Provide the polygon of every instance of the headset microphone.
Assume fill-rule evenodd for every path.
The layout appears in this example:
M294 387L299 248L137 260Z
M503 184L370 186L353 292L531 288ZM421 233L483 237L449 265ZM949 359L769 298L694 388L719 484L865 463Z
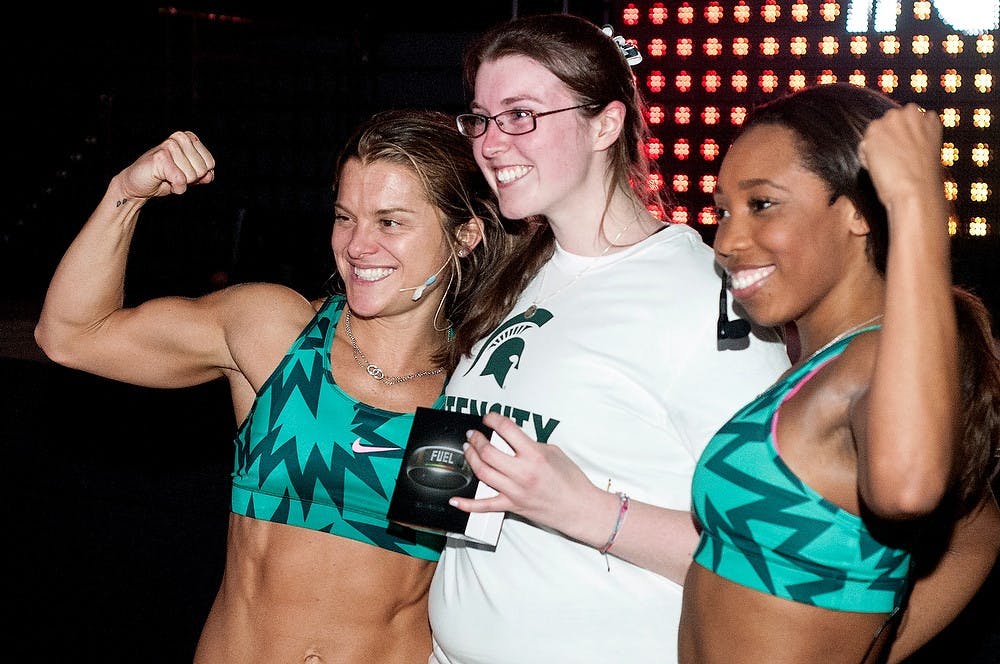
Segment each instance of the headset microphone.
M426 288L434 283L439 275L449 263L451 259L447 259L435 273L430 276L420 285L416 287L405 288L399 289L399 292L414 291L412 298L412 301L416 301L421 298Z
M747 320L740 318L730 321L728 319L728 309L727 288L729 280L729 274L723 271L722 282L722 287L720 292L719 315L717 326L717 339L721 341L729 339L741 339L749 336L751 329L751 325Z

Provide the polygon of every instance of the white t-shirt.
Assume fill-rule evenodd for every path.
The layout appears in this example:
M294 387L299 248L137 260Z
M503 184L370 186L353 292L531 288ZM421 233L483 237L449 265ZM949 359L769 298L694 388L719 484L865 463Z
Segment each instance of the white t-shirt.
M559 445L597 487L626 492L632 499L674 509L689 510L691 477L698 457L712 435L735 411L769 386L789 364L785 350L775 337L767 342L753 336L746 350L718 350L716 335L720 282L711 250L691 228L673 224L633 247L599 258L574 256L557 247L554 256L524 292L510 317L459 364L446 387L446 409L467 412L497 411L514 418L533 439ZM437 567L429 596L435 650L429 662L443 664L614 663L675 662L682 587L666 578L508 514L495 551L450 538ZM529 319L523 312L539 298L538 310Z

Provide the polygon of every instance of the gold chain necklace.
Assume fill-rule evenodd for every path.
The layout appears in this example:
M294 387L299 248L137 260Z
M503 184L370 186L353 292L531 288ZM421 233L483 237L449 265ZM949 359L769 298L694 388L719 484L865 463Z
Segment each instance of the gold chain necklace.
M363 351L359 347L351 327L351 309L347 305L344 310L345 331L350 341L355 359L360 367L364 368L370 377L389 386L408 381L415 378L439 374L444 372L444 367L439 367L435 369L422 371L398 377L394 376L386 376L383 370L376 364L369 362Z

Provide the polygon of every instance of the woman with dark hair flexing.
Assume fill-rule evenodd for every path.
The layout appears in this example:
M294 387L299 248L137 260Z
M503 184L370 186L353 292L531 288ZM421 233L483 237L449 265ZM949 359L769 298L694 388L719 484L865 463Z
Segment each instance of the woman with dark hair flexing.
M693 482L693 507L703 531L685 582L679 643L681 662L695 664L731 662L855 664L881 662L911 597L893 659L903 658L942 627L933 615L954 616L988 572L997 547L997 506L988 488L990 454L967 455L958 424L976 389L962 384L946 222L948 215L939 160L942 130L939 118L913 105L901 106L877 91L846 84L814 86L754 109L722 161L715 197L720 222L714 246L717 260L731 277L733 296L757 323L778 326L794 320L801 345L801 356L779 381L735 415L712 439L699 461ZM960 550L922 581L911 564L926 525L952 495L961 497L961 509L946 514L960 520L951 543ZM914 585L948 577L955 561L967 568L958 575L971 578L934 603ZM996 433L996 403L983 412L995 415L972 428ZM979 382L995 400L996 382L988 377ZM977 435L968 443L981 448L989 437Z

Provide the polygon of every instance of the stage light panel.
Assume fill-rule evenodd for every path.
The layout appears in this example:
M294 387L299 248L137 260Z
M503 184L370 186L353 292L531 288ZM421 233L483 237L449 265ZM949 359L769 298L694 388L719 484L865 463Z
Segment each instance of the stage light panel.
M992 193L988 183L981 181L977 181L970 184L970 197L973 201L985 203L990 199Z
M651 24L656 25L662 25L667 20L668 16L667 11L662 2L656 2L651 5L648 15Z
M962 53L964 49L964 41L957 35L952 34L947 36L945 40L942 43L942 47L945 53L952 55L958 55Z
M960 126L961 120L961 114L958 108L945 108L939 113L943 126L946 128L952 129Z
M750 8L746 2L742 0L739 0L734 8L733 13L734 18L737 23L744 24L749 23L751 14Z
M646 153L650 159L657 160L664 155L664 145L660 139L655 137L647 141L645 145Z
M688 139L681 138L674 142L673 149L673 154L676 159L682 161L687 160L690 155L690 145Z
M944 192L946 200L954 202L958 200L959 193L958 188L958 183L953 180L946 180L944 183Z
M760 54L766 57L772 57L778 55L780 52L780 46L776 38L772 36L768 36L762 40L759 46Z
M928 35L916 35L912 38L911 45L912 52L916 55L921 56L927 55L930 51L930 40Z
M843 81L878 89L902 103L915 102L938 113L943 124L942 163L949 167L949 182L945 188L957 211L949 232L970 237L984 233L995 237L998 213L991 189L997 181L997 163L991 152L991 123L998 104L993 97L996 66L994 59L1000 0L846 0L842 2L787 0L692 0L685 2L629 2L621 5L622 33L650 56L634 69L649 104L646 114L659 142L646 146L669 177L667 183L684 209L675 212L672 219L686 223L714 223L711 199L719 158L752 106L805 86Z
M646 82L648 89L653 92L660 92L666 84L666 80L662 73L658 71L654 71L647 77Z
M893 35L887 35L880 42L880 48L883 54L890 56L897 55L901 52L901 46L899 40Z
M878 76L878 83L879 87L885 94L890 95L894 92L899 85L899 81L898 77L893 70L885 70Z
M721 41L715 38L707 38L703 46L703 52L708 57L716 57L722 54L724 50Z
M715 225L717 222L713 208L708 208L706 207L699 211L698 218L699 223L706 225Z
M913 91L919 93L927 92L928 80L928 75L921 69L916 69L910 77L910 85Z
M953 143L946 142L942 144L941 155L941 163L946 166L950 167L953 166L960 156L959 151Z
M764 21L770 23L775 23L780 18L781 14L780 6L777 2L777 0L765 0L765 4L761 7L760 14Z
M974 82L976 89L981 93L985 94L992 91L993 83L993 77L991 71L984 69L982 69L974 74Z
M835 2L822 2L820 5L820 13L821 17L824 21L831 22L835 21L840 15L840 4Z
M721 150L717 143L712 138L706 138L702 143L700 147L700 152L704 160L709 162L714 161L720 156Z
M626 26L631 26L639 24L639 11L634 3L628 3L623 10L623 24Z
M779 87L780 82L776 74L771 70L764 70L761 74L758 80L758 85L760 89L768 93L772 92Z
M972 148L970 156L972 160L978 167L982 168L987 166L991 159L991 151L988 144L980 142L975 144Z

